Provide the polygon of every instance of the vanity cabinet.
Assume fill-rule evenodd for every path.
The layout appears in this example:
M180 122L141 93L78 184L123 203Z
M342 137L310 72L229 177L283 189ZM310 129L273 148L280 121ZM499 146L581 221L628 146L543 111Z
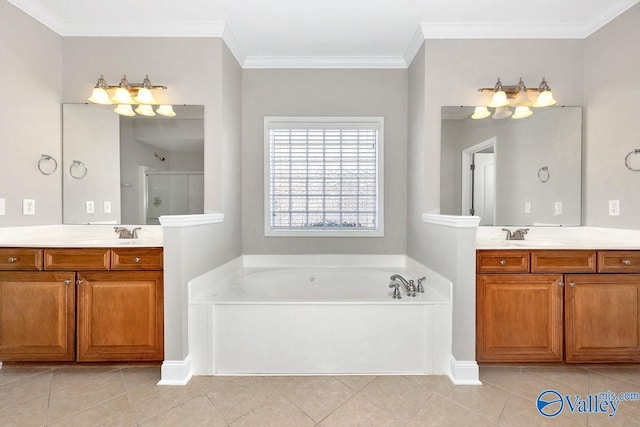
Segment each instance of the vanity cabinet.
M161 361L164 355L163 334L163 273L162 248L49 248L45 249L30 249L22 255L39 261L26 263L25 271L16 271L13 267L16 261L6 268L0 263L0 274L0 360L39 361L70 361L87 362L110 361ZM20 253L23 249L0 248L2 258L9 252Z
M563 361L570 363L603 362L640 362L640 273L640 258L640 251L550 250L478 250L477 256L476 288L477 292L476 333L477 360L481 362L540 362Z

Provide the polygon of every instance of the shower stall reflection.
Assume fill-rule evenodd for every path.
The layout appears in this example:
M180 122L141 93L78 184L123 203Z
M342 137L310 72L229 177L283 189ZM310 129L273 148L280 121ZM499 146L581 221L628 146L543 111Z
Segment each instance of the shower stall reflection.
M163 215L175 215L200 214L204 212L204 172L190 171L181 172L169 171L153 171L147 169L144 173L144 216L146 224L159 224L159 217Z

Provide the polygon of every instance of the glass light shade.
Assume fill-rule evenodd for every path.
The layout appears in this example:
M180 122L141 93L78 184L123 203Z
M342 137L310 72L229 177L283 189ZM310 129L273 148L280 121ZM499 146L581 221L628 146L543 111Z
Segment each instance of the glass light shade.
M92 94L90 98L88 98L88 101L99 104L108 105L112 104L112 102L106 90L102 88L97 87L93 89Z
M142 87L139 90L136 97L134 98L136 103L143 104L155 104L155 100L149 88Z
M554 105L557 101L554 99L551 91L542 91L538 96L536 101L533 105L533 107L540 108Z
M502 106L497 108L493 116L491 117L494 119L503 119L508 117L512 115L512 111L507 107L506 106Z
M527 106L520 106L516 107L515 111L512 116L512 119L522 119L531 116L533 113L529 107Z
M501 90L494 93L494 94L491 101L492 102L487 105L490 107L496 108L506 106L510 104L509 100L508 100L505 92Z
M176 114L173 110L172 105L161 105L156 109L157 114L164 116L170 117L174 117Z
M113 97L112 98L113 103L120 104L132 104L133 102L131 96L129 92L126 88L120 87L118 88L117 88L115 93Z
M135 112L143 116L151 117L156 115L151 105L139 105L135 110Z
M491 114L487 107L481 106L476 106L473 115L470 117L473 119L483 119L489 117Z
M130 117L135 116L135 114L130 104L119 104L114 110L117 114Z
M529 107L533 105L535 101L530 98L528 92L526 91L521 91L516 98L511 104L511 105L516 107L521 106L525 106Z

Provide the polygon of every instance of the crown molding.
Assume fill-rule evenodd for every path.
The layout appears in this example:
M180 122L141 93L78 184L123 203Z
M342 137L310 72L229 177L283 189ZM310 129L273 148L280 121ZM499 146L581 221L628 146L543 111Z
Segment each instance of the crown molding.
M581 39L586 37L587 33L587 26L583 24L526 24L504 23L421 23L420 26L425 39Z
M61 35L67 37L216 37L223 38L226 27L225 21L163 21L132 20L115 22L111 20L83 20L81 21L64 21Z
M244 69L406 69L407 65L403 57L385 56L379 56L365 57L355 56L351 57L345 56L336 57L324 56L248 56L244 62Z
M49 10L42 6L39 2L32 0L8 0L8 2L21 10L53 31L62 36L63 28L63 24L61 20Z
M426 37L425 36L422 26L419 24L412 38L409 43L404 55L404 59L407 67L409 67L422 46Z
M238 62L243 69L246 59L246 55L242 47L242 46L229 26L227 22L224 28L222 37L226 45Z
M594 33L608 23L626 11L640 1L640 0L620 0L610 5L600 14L586 26L586 33L585 38Z

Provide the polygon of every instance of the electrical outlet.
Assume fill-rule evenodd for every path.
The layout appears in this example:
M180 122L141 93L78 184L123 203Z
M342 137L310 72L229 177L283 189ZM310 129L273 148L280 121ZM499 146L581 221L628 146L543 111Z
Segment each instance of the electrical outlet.
M554 211L555 215L561 215L563 210L563 203L560 201L556 201L554 205Z
M103 201L103 213L104 213L108 214L111 213L111 202L109 201Z
M86 201L86 213L88 214L92 214L95 212L95 208L94 201Z
M0 215L5 215L5 200L4 198L0 198Z
M36 203L34 199L23 199L23 215L35 215L35 203Z
M609 216L620 216L620 200L609 200Z
M524 208L524 212L528 214L532 213L531 212L531 206L532 208L531 202L525 202Z

